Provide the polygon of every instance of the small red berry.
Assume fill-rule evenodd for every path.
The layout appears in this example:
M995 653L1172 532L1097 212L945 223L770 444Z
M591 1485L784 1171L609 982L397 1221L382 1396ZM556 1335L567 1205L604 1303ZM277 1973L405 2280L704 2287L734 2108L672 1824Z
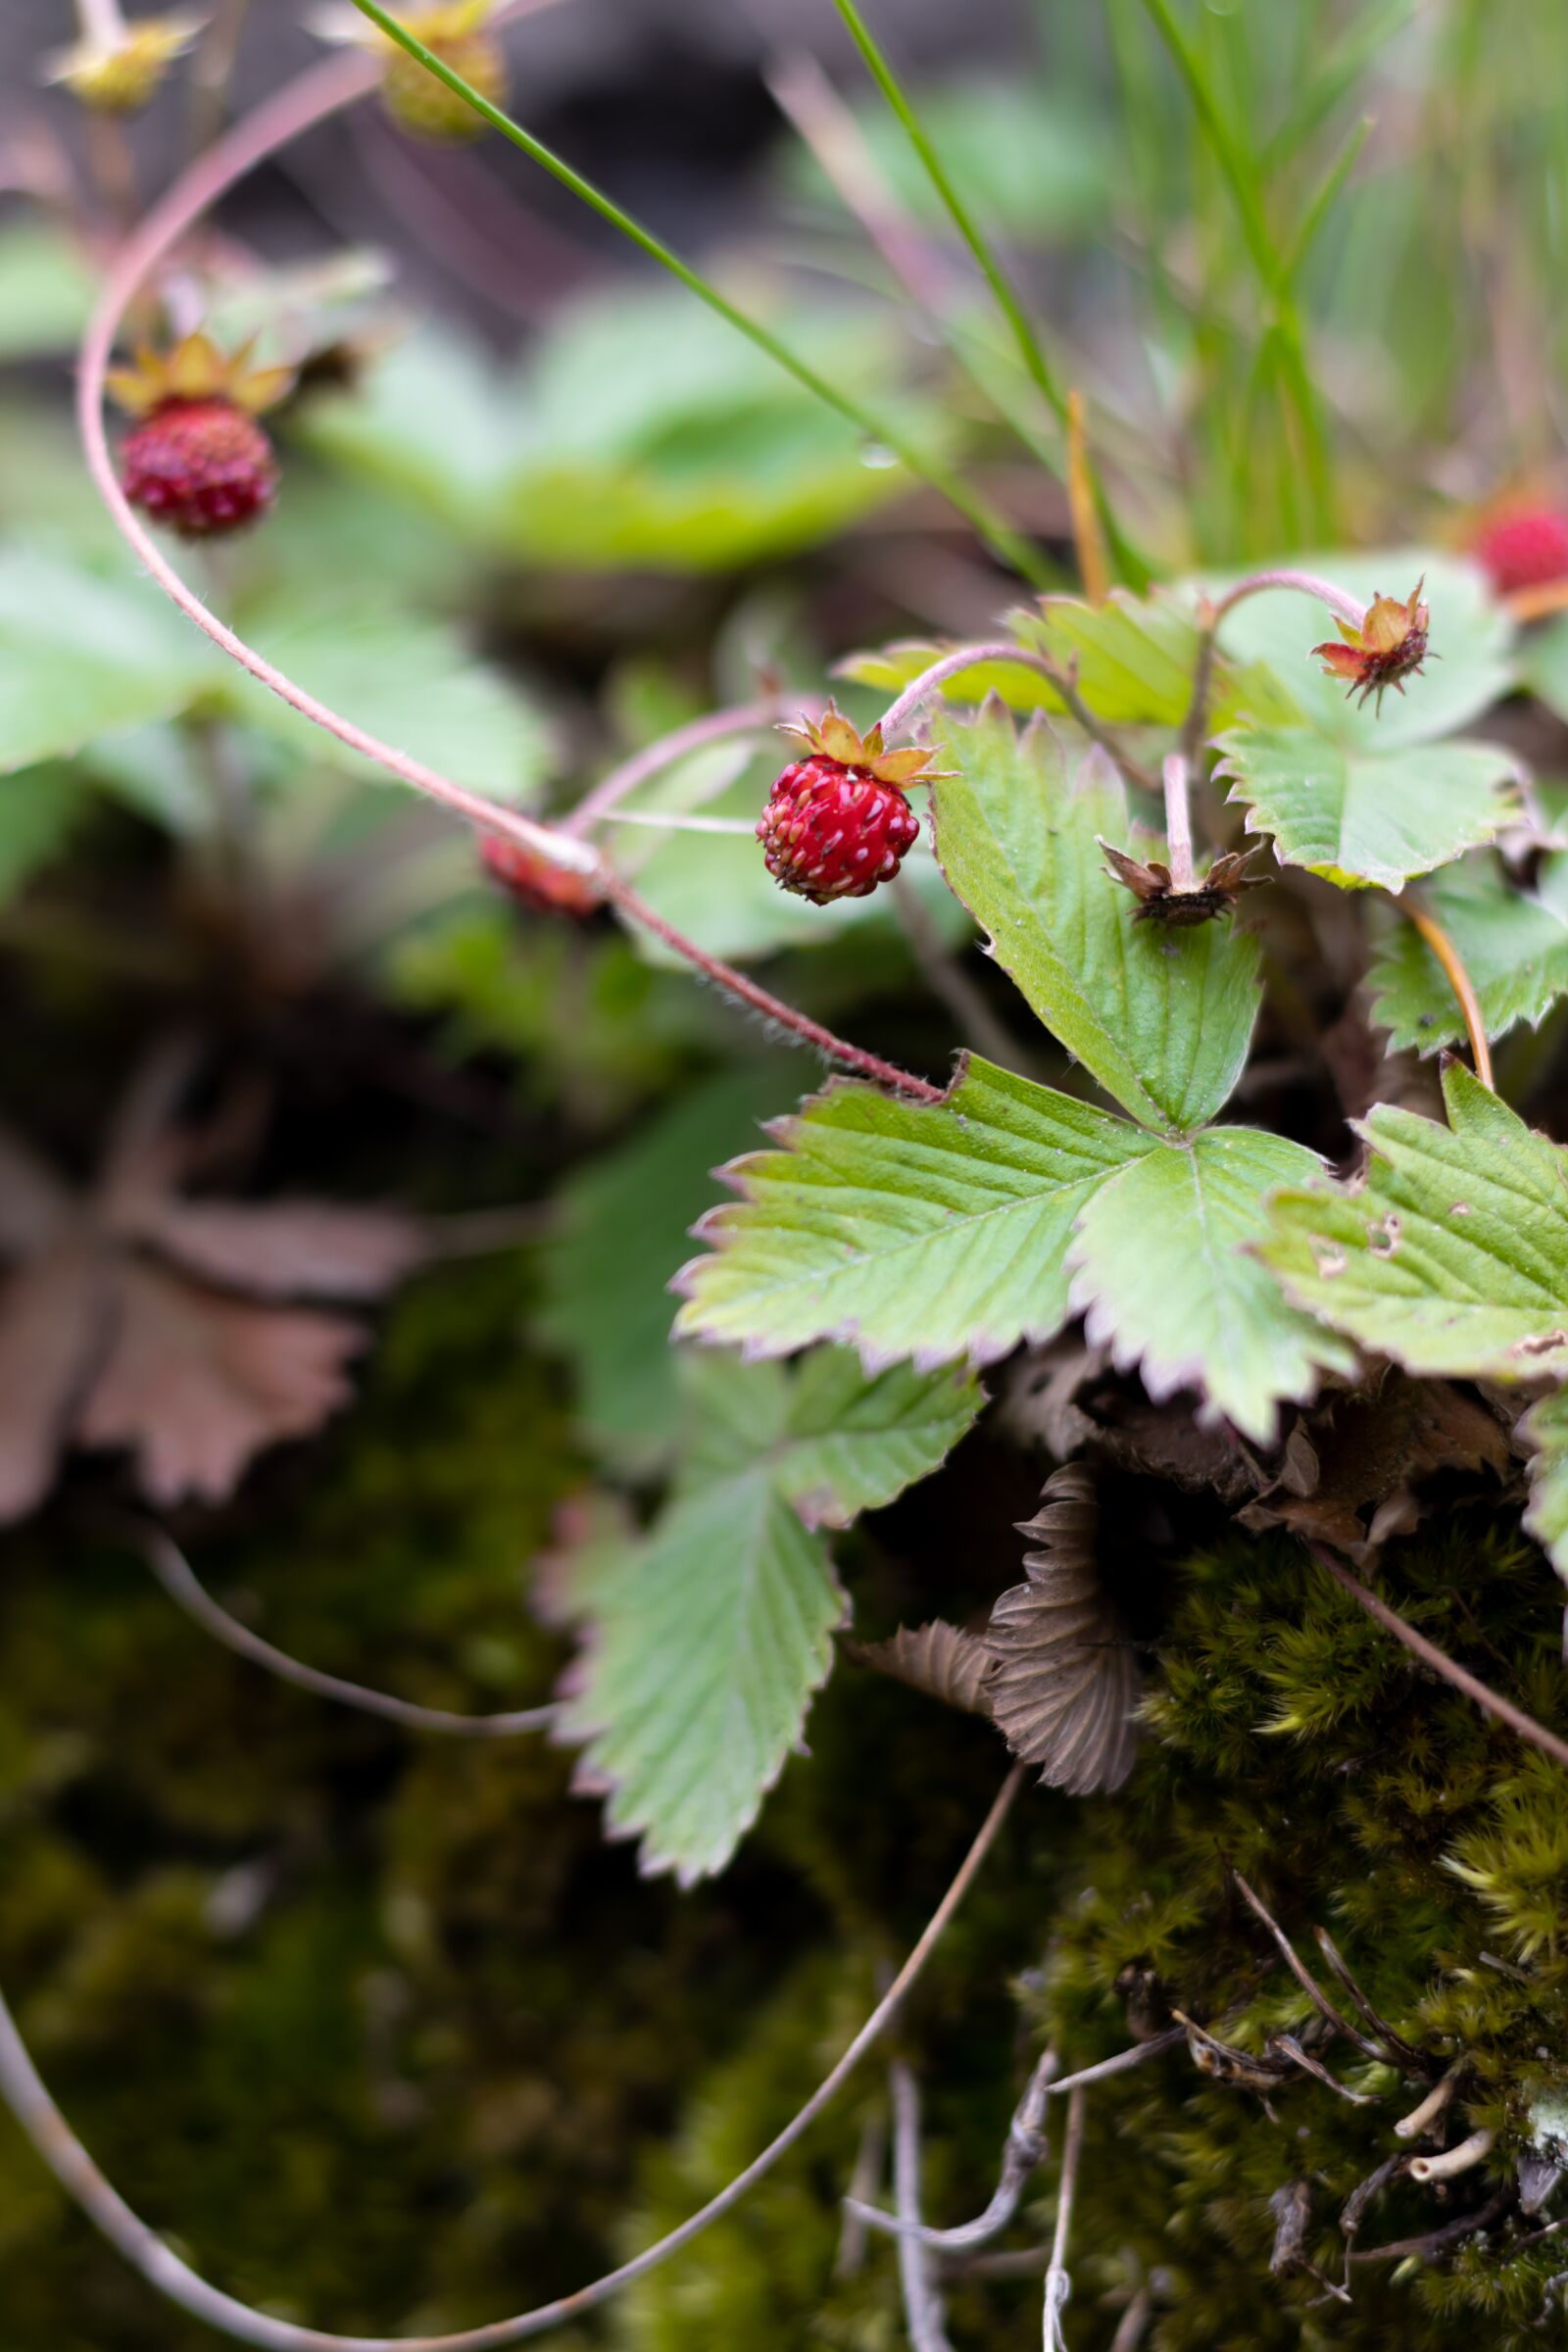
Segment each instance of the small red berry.
M764 845L766 868L782 886L818 904L869 895L880 882L893 878L918 832L918 820L902 791L877 781L867 770L815 756L790 765L777 779L767 808L756 831Z
M781 887L818 904L869 895L880 882L894 878L920 826L903 788L908 781L931 781L931 752L914 747L885 751L880 724L862 738L830 703L820 721L806 720L782 731L804 742L809 756L789 765L776 780L756 833L764 846L766 868Z
M582 919L593 913L603 902L603 893L594 875L558 865L520 843L488 833L481 843L481 857L487 871L519 903L536 911L562 913Z
M1548 507L1526 507L1499 514L1478 531L1472 543L1472 553L1488 574L1498 596L1568 579L1568 514Z
M222 398L165 402L127 435L122 450L122 483L128 501L188 539L220 535L251 524L270 508L275 495L279 470L271 443L256 419Z

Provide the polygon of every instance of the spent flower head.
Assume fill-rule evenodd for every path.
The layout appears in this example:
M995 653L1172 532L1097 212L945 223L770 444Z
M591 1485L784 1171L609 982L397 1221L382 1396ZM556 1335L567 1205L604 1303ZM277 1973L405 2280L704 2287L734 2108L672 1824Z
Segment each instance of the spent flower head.
M1348 699L1358 699L1361 704L1374 695L1379 710L1384 694L1392 686L1402 695L1404 678L1419 673L1428 656L1430 609L1422 599L1424 580L1418 582L1406 601L1376 594L1357 628L1338 619L1340 641L1325 642L1311 649L1329 674L1347 682Z
M89 34L44 61L42 79L66 86L82 104L99 113L131 114L148 104L163 82L172 64L186 52L204 26L205 19L189 14L172 14L120 24L116 30Z
M1154 922L1164 927L1192 927L1232 913L1244 891L1262 886L1269 877L1247 870L1258 850L1222 855L1190 889L1177 889L1169 865L1157 860L1141 861L1102 839L1099 844L1108 862L1106 870L1110 877L1131 891L1138 902L1134 920Z

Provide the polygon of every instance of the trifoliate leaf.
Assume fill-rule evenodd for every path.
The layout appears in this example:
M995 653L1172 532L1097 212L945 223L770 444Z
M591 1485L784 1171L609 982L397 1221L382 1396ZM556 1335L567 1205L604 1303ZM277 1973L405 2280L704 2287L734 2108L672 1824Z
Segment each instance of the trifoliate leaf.
M854 1659L959 1710L990 1716L993 1710L984 1686L994 1658L984 1640L947 1622L937 1619L916 1627L901 1627L890 1639L873 1644L851 1644Z
M1222 645L1235 662L1261 662L1296 709L1291 713L1250 709L1248 715L1262 725L1299 723L1327 740L1381 753L1451 736L1490 708L1515 684L1514 627L1478 566L1431 550L1405 549L1366 556L1338 553L1300 559L1306 571L1327 577L1366 605L1379 593L1405 596L1420 578L1430 611L1431 658L1421 674L1405 679L1403 695L1389 693L1381 710L1347 700L1345 689L1313 661L1310 648L1329 634L1322 607L1295 592L1266 592L1249 597L1225 618ZM1211 591L1232 585L1238 575L1204 584Z
M687 1294L676 1331L744 1346L753 1356L778 1355L825 1337L853 1342L872 1366L908 1358L926 1366L965 1356L980 1364L1007 1352L1022 1337L1049 1338L1068 1313L1065 1256L1073 1222L1105 1176L1157 1148L1154 1138L1108 1114L976 1059L942 1102L925 1106L895 1100L862 1086L839 1083L772 1131L784 1148L744 1157L723 1172L742 1198L709 1212L697 1231L713 1250L685 1268L677 1285Z
M716 1163L749 1141L758 1122L787 1089L780 1062L765 1055L755 1068L723 1075L686 1094L653 1122L638 1126L630 1141L571 1177L561 1196L564 1227L541 1256L545 1304L536 1329L574 1367L580 1410L592 1442L618 1466L643 1473L660 1460L674 1442L680 1413L676 1358L669 1343L669 1278L685 1256L685 1237L711 1193L710 1172Z
M1054 1472L1042 1491L1040 1513L1020 1530L1039 1545L1024 1556L1025 1582L999 1596L985 1639L994 1660L985 1688L994 1717L1016 1756L1042 1766L1041 1782L1075 1795L1113 1790L1127 1779L1137 1751L1133 1717L1141 1678L1117 1612L1101 1579L1097 1553L1099 1509L1092 1473L1079 1463Z
M1107 878L1100 837L1120 845L1130 834L1125 788L1106 755L1093 747L1070 771L1059 741L1042 720L1019 733L1005 710L993 701L971 722L947 721L939 747L940 767L954 771L931 787L937 857L955 892L991 934L992 951L1058 1040L1141 1123L1189 1133L1213 1116L1226 1101L1245 1063L1258 1002L1256 944L1222 920L1174 931L1137 922L1127 896Z
M710 1212L697 1230L714 1249L682 1271L679 1332L743 1346L752 1357L775 1356L824 1337L853 1342L868 1364L990 1361L1025 1339L1049 1339L1076 1304L1158 1397L1187 1383L1206 1388L1216 1407L1260 1440L1272 1432L1277 1399L1308 1393L1316 1368L1349 1362L1349 1353L1289 1305L1246 1250L1267 1231L1263 1194L1318 1166L1301 1147L1246 1129L1217 1129L1180 1146L977 1060L942 1103L908 1104L857 1085L838 1084L773 1131L785 1149L747 1156L725 1172L742 1197Z
M1396 892L1409 880L1493 840L1521 813L1517 797L1518 765L1512 755L1497 746L1460 742L1380 750L1329 739L1308 729L1243 726L1219 736L1223 775L1232 781L1231 801L1250 808L1249 831L1273 836L1277 856L1347 887L1377 885Z
M1102 1185L1081 1212L1070 1256L1073 1306L1086 1311L1089 1339L1109 1345L1120 1369L1139 1365L1145 1385L1156 1400L1191 1386L1207 1396L1202 1419L1223 1414L1248 1436L1264 1445L1274 1437L1279 1399L1309 1396L1322 1369L1348 1369L1352 1353L1286 1302L1272 1277L1250 1252L1270 1230L1264 1196L1275 1186L1308 1178L1320 1165L1307 1150L1283 1138L1244 1128L1217 1128L1181 1147L1162 1145Z
M1432 880L1424 893L1427 905L1454 946L1476 989L1489 1036L1496 1040L1523 1020L1537 1027L1554 1003L1568 991L1568 855L1557 853L1544 858L1534 890L1514 886L1496 858L1467 858ZM1411 924L1400 921L1372 969L1373 1018L1390 1032L1391 1048L1429 1051L1462 1040L1465 1026L1450 985L1428 946Z
M972 1420L982 1397L973 1384L950 1374L920 1375L903 1366L869 1380L854 1359L830 1350L794 1371L706 1355L690 1363L693 1449L678 1492L646 1541L593 1580L588 1637L564 1719L565 1737L586 1741L578 1785L608 1793L611 1834L642 1837L644 1871L673 1870L683 1886L722 1868L799 1739L810 1697L830 1669L832 1631L846 1613L819 1526L842 1523L935 1468Z
M1454 1064L1443 1075L1448 1126L1384 1105L1360 1129L1374 1152L1362 1187L1349 1193L1328 1187L1283 1192L1271 1204L1272 1235L1260 1252L1297 1302L1363 1347L1392 1357L1413 1372L1518 1382L1568 1374L1568 1154L1528 1126L1461 1065Z

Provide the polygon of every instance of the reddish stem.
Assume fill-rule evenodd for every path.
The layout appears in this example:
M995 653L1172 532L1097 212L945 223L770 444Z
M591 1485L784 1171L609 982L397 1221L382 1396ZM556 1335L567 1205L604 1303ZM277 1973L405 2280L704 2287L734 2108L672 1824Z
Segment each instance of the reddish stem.
M629 917L657 935L714 983L771 1022L775 1022L830 1059L906 1097L932 1103L945 1100L945 1090L841 1039L795 1008L784 1004L740 971L714 957L675 930L623 880L607 874L604 880L608 898Z
M121 250L109 272L84 339L78 366L77 415L88 469L113 520L156 583L213 643L281 700L361 756L369 759L429 799L483 830L509 839L554 866L595 876L612 901L716 984L837 1062L923 1100L940 1100L940 1091L845 1042L716 959L662 919L609 870L598 853L568 830L553 828L487 799L368 733L304 690L221 621L183 580L124 499L108 446L103 411L106 372L122 318L149 274L218 198L269 155L371 88L379 72L375 59L355 55L333 59L299 78L241 122L177 179Z

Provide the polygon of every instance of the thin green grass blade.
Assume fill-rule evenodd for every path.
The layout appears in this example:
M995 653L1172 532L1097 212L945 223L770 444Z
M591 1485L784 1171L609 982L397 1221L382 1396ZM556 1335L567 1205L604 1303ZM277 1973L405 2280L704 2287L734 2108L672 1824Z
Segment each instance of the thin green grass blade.
M1051 571L1026 539L953 468L912 443L886 418L871 412L810 367L760 322L742 311L696 270L554 151L474 89L374 0L354 0L359 12L502 134L811 393L853 424L867 440L885 446L913 475L929 484L965 517L998 557L1039 588L1051 585Z
M981 272L1011 332L1028 374L1065 430L1068 410L1066 396L1044 351L1037 331L994 246L952 178L939 152L854 0L834 0L838 12L881 92L905 131L939 197ZM1096 504L1122 579L1136 588L1147 586L1152 575L1147 562L1123 534L1102 488L1097 479Z

